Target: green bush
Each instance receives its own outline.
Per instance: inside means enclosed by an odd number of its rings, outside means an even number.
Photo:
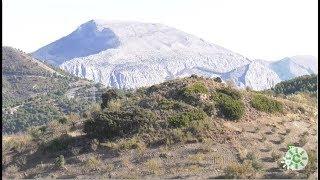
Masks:
[[[101,139],[102,138],[108,138],[106,139],[117,137],[122,137],[125,135],[131,135],[136,133],[145,126],[153,122],[155,118],[155,114],[149,110],[144,109],[140,108],[130,108],[132,109],[127,109],[119,111],[112,111],[114,112],[106,111],[100,112],[96,114],[89,120],[85,121],[84,126],[84,132],[89,136]]]
[[[62,136],[55,138],[52,140],[44,144],[43,143],[44,151],[52,152],[56,152],[60,151],[67,150],[69,145],[71,144],[72,140],[72,138],[68,135],[62,135]]]
[[[218,93],[214,95],[214,99],[219,103],[217,104],[221,114],[226,118],[231,120],[235,120],[239,119],[244,115],[245,109],[244,103],[240,100],[233,99],[232,97],[227,95],[223,93]]]
[[[55,162],[55,166],[58,168],[63,168],[65,165],[65,159],[63,155],[60,155],[60,156],[56,158]]]
[[[68,121],[69,120],[65,117],[61,117],[63,118],[58,119],[58,122],[61,124],[66,124]]]
[[[258,110],[271,113],[278,112],[282,112],[283,110],[283,106],[281,102],[268,98],[265,96],[258,94],[255,94],[250,102],[252,106]]]
[[[180,99],[186,103],[191,105],[193,106],[197,106],[201,105],[201,101],[200,96],[202,94],[207,94],[209,91],[207,87],[205,86],[203,82],[197,82],[193,84],[192,85],[181,88],[182,89],[178,92],[180,96]]]
[[[138,106],[146,109],[150,109],[154,108],[157,104],[158,103],[154,100],[149,98],[144,98],[146,99],[142,99],[138,104]]]
[[[183,90],[185,95],[200,94],[206,94],[208,93],[208,89],[207,88],[204,84],[203,82],[197,82],[192,85],[184,88],[184,90]]]
[[[293,79],[285,81],[283,81],[277,84],[272,88],[270,89],[274,92],[278,94],[286,94],[284,95],[292,94],[300,92],[304,92],[312,94],[312,93],[316,94],[318,90],[318,75],[312,74],[310,75],[306,75],[297,77]]]
[[[222,82],[222,79],[220,77],[216,77],[215,79],[214,77],[214,81],[220,83]]]
[[[176,105],[177,107],[176,103],[177,104],[175,101],[166,99],[162,99],[159,103],[159,108],[162,109],[173,109]]]
[[[215,104],[213,103],[206,103],[204,106],[203,110],[205,111],[208,116],[210,116],[214,115],[215,111]]]
[[[31,127],[29,128],[28,129],[28,133],[32,138],[34,140],[39,140],[42,135],[43,135],[43,131],[41,130],[39,129],[41,128],[35,127]]]
[[[101,95],[102,102],[101,105],[102,110],[103,109],[105,108],[108,107],[109,102],[113,99],[115,99],[119,97],[119,93],[115,90],[113,89],[109,89],[111,90],[108,90],[104,93]]]
[[[177,128],[178,127],[183,127],[187,126],[193,121],[201,121],[205,119],[207,117],[205,112],[203,110],[195,109],[193,110],[188,112],[184,112],[179,114],[175,116],[170,117],[168,120],[170,126]]]
[[[242,96],[241,93],[237,90],[230,88],[221,88],[223,89],[219,89],[216,91],[227,95],[234,99],[239,100],[243,97]]]

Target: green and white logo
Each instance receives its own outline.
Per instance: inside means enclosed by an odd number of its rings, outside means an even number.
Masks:
[[[290,146],[289,149],[286,154],[284,158],[283,156],[283,161],[281,162],[285,164],[284,167],[288,168],[286,169],[296,170],[300,170],[304,169],[308,162],[308,155],[306,151],[302,148],[298,147]]]

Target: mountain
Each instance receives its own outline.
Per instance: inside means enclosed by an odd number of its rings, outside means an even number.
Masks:
[[[268,89],[283,81],[289,80],[300,76],[305,75],[317,74],[318,71],[317,60],[314,56],[298,55],[300,56],[288,57],[274,62],[257,59],[244,66],[235,69],[227,73],[221,75],[222,79],[228,79],[234,81],[238,87],[250,87],[255,90],[263,90]]]
[[[280,81],[289,79],[306,74],[316,73],[317,59],[311,56],[298,56],[287,58],[274,62],[266,62],[262,60],[252,60],[217,45],[205,41],[199,38],[181,31],[164,25],[147,23],[133,22],[123,22],[96,20],[91,20],[81,25],[74,31],[70,34],[39,49],[32,53],[33,57],[46,61],[65,70],[70,73],[79,77],[89,79],[103,84],[109,87],[122,88],[128,89],[151,85],[163,82],[167,80],[189,76],[193,74],[201,75],[207,77],[220,77],[224,80],[232,80],[240,87],[250,87],[256,90],[261,90],[270,88]]]
[[[282,81],[284,80],[288,80],[299,76],[312,74],[316,74],[318,71],[317,60],[315,57],[311,56],[305,56],[299,55],[301,56],[287,57],[285,58],[275,62],[269,64],[269,66],[272,70],[276,72]]]
[[[33,57],[45,60],[55,65],[59,65],[63,69],[77,76],[87,78],[111,87],[124,88],[133,88],[150,85],[162,82],[168,79],[189,76],[195,72],[212,76],[218,76],[235,68],[248,64],[251,61],[247,58],[214,44],[209,43],[201,39],[176,29],[159,24],[154,24],[134,22],[107,22],[99,20],[92,20],[83,24],[72,33],[34,52]],[[93,42],[96,46],[91,46]]]
[[[96,94],[99,96],[99,92],[101,89],[100,85],[96,85],[92,82],[75,77],[41,61],[36,60],[29,55],[17,49],[9,47],[2,47],[2,105],[2,124],[3,122],[2,131],[4,133],[12,133],[21,131],[25,131],[29,127],[35,125],[42,125],[53,120],[58,119],[73,113],[79,115],[92,106],[97,101]]]
[[[233,80],[233,82],[235,82],[237,86],[242,88],[246,87],[250,87],[255,90],[262,90],[267,89],[280,82],[281,81],[276,72],[275,72],[268,67],[264,62],[258,61],[254,61],[246,65],[231,71],[222,75],[222,79],[226,79]]]

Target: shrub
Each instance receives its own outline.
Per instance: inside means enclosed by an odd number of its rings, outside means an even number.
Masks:
[[[254,172],[254,170],[251,163],[248,161],[246,161],[242,164],[235,164],[227,166],[227,167],[224,171],[226,178],[234,178],[238,179],[249,178],[253,176]]]
[[[151,109],[156,106],[156,101],[152,99],[146,98],[148,99],[142,99],[138,104],[138,106],[146,109]]]
[[[222,82],[222,79],[220,77],[216,77],[215,79],[214,77],[214,81],[220,83]]]
[[[144,148],[145,144],[138,139],[136,138],[132,138],[130,139],[125,139],[121,141],[120,141],[119,145],[119,149],[122,150],[138,149],[140,150]]]
[[[99,113],[95,115],[84,123],[84,132],[89,136],[97,138],[108,138],[106,139],[117,137],[121,137],[125,135],[132,135],[138,132],[140,129],[142,127],[153,122],[155,118],[155,114],[149,110],[138,108],[126,109],[126,110],[110,112],[108,111]]]
[[[204,106],[203,110],[205,111],[208,116],[210,116],[214,115],[215,111],[215,104],[213,103],[206,103]]]
[[[89,157],[85,162],[85,165],[88,170],[100,170],[101,166],[102,166],[102,162],[101,161],[98,157],[93,156]]]
[[[251,152],[249,152],[246,156],[247,161],[250,163],[251,163],[251,165],[253,168],[254,169],[257,171],[261,171],[263,169],[263,165],[262,164],[255,155],[256,154],[254,154]]]
[[[184,88],[183,91],[185,95],[200,94],[206,94],[208,93],[208,89],[207,88],[204,84],[205,83],[199,82],[197,82],[192,85]]]
[[[281,102],[265,97],[267,96],[260,95],[256,94],[258,95],[254,95],[252,100],[250,102],[252,106],[258,110],[271,113],[278,112],[282,112],[283,110],[283,106]]]
[[[188,112],[184,112],[177,115],[169,118],[168,120],[169,124],[173,127],[183,127],[188,126],[190,122],[195,121],[201,121],[205,119],[206,117],[205,111],[197,109],[194,109]]]
[[[81,148],[79,147],[72,147],[71,150],[72,155],[75,156],[79,155],[79,154],[81,150]]]
[[[21,156],[17,157],[17,164],[21,167],[25,165],[26,165],[27,161],[26,156]]]
[[[246,91],[252,91],[252,88],[248,86],[246,86],[245,90],[246,88]]]
[[[59,119],[58,118],[58,122],[61,124],[66,124],[68,120],[66,117],[64,117]]]
[[[103,109],[107,107],[108,107],[109,102],[113,99],[115,99],[119,97],[119,96],[116,90],[112,89],[111,89],[107,91],[101,95],[102,100],[101,107]]]
[[[247,152],[246,159],[251,160],[253,161],[257,159],[254,153],[250,152],[248,154]]]
[[[271,154],[271,158],[272,156],[273,161],[277,161],[281,156],[280,154],[275,152],[274,150]]]
[[[71,145],[72,140],[70,136],[66,135],[62,135],[62,136],[55,138],[47,143],[46,143],[42,145],[45,151],[54,152],[62,151],[67,149],[69,145],[70,143]]]
[[[257,171],[262,171],[263,169],[263,164],[257,159],[253,161],[251,161],[251,163],[252,167]]]
[[[28,133],[31,137],[33,140],[39,140],[41,136],[43,133],[44,132],[40,130],[40,128],[35,127],[32,127],[28,128]]]
[[[241,93],[238,91],[234,89],[227,87],[229,88],[225,88],[219,89],[216,91],[227,95],[236,100],[240,100],[242,97]]]
[[[191,105],[194,106],[200,106],[203,100],[201,99],[207,95],[209,91],[207,87],[205,86],[203,82],[195,82],[195,83],[185,87],[181,88],[181,90],[177,92],[177,95],[181,96],[179,98],[186,103]]]
[[[317,155],[316,151],[312,150],[308,150],[307,152],[308,156],[308,163],[303,171],[303,173],[307,175],[308,177],[312,174],[317,171],[317,163],[318,165],[317,161],[318,163],[317,159]]]
[[[199,76],[195,74],[193,74],[189,77],[197,79],[198,77],[199,79]]]
[[[302,138],[301,136],[298,142],[298,144],[301,148],[302,147],[306,144],[307,144],[308,141],[306,136],[302,136]]]
[[[244,103],[240,100],[236,100],[227,95],[223,94],[224,93],[219,93],[218,96],[217,101],[218,99],[218,106],[220,110],[220,111],[224,117],[231,120],[235,120],[239,119],[244,115],[245,109]]]
[[[168,110],[169,109],[173,109],[176,104],[176,102],[172,100],[164,99],[162,99],[159,103],[159,108]]]
[[[122,107],[122,101],[119,99],[115,99],[110,101],[109,102],[107,106],[108,110],[112,111],[116,111],[121,109],[120,108]]]
[[[65,160],[63,155],[60,155],[60,156],[56,158],[55,162],[55,166],[58,168],[63,168],[65,165]]]

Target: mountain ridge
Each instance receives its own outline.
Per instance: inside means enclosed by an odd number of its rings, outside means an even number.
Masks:
[[[301,65],[300,57],[291,58],[289,63],[279,63],[275,62],[265,63],[261,61],[260,65],[255,61],[215,44],[207,42],[202,39],[171,27],[166,26],[162,24],[119,21],[90,20],[80,26],[70,34],[32,53],[34,57],[45,60],[79,77],[90,79],[110,87],[130,89],[160,83],[166,80],[181,77],[186,77],[194,74],[203,75],[207,77],[221,77],[226,81],[230,74],[243,66],[252,64],[249,72],[253,73],[245,78],[246,74],[239,75],[243,78],[236,77],[232,78],[239,87],[250,87],[257,90],[261,90],[270,88],[281,80],[286,80],[301,75],[315,73],[314,65],[309,64]],[[55,47],[63,47],[71,51],[69,56],[65,52]],[[263,69],[266,71],[265,76],[259,76],[259,72],[255,72]],[[91,48],[94,43],[96,48]]]

